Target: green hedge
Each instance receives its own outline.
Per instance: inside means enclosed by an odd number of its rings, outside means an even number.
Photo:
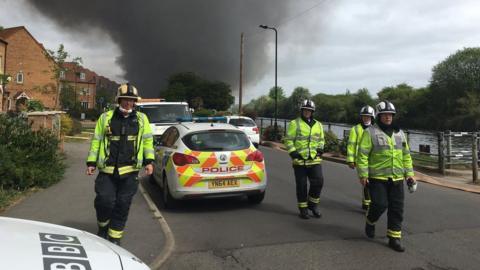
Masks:
[[[58,153],[59,140],[48,130],[32,131],[26,120],[19,117],[11,117],[4,115],[0,115],[0,188],[22,190],[37,186],[40,187],[47,187],[54,183],[58,182],[62,177],[64,172],[64,167],[61,156]]]

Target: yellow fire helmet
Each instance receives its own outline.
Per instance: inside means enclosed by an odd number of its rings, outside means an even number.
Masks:
[[[127,84],[123,84],[118,88],[117,92],[116,101],[119,102],[117,101],[121,98],[134,99],[137,101],[138,101],[142,98],[138,95],[138,91],[135,86],[128,84],[130,83],[125,83]]]

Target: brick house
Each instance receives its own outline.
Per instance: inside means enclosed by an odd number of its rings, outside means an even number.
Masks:
[[[21,98],[33,99],[41,101],[46,108],[54,109],[57,105],[57,84],[53,70],[55,63],[53,59],[46,56],[47,52],[41,43],[39,43],[23,25],[19,27],[7,28],[0,32],[0,38],[8,43],[8,49],[6,52],[5,74],[12,76],[12,81],[7,85],[6,100],[3,104],[3,110],[10,110],[15,108],[15,103]]]
[[[0,75],[4,75],[5,73],[6,53],[8,43],[2,39],[0,37]],[[1,79],[0,80],[0,112],[3,111],[4,96],[3,85]],[[6,95],[5,98],[6,100]]]
[[[70,62],[66,62],[63,66],[64,72],[61,72],[60,75],[61,87],[62,91],[66,91],[68,88],[73,89],[74,101],[79,103],[83,109],[94,109],[96,105],[96,93],[98,77],[100,77],[96,73],[75,63]]]
[[[103,100],[103,105],[106,106],[108,102],[109,103],[110,103],[114,102],[114,98],[116,94],[117,90],[120,85],[114,81],[111,80],[103,76],[98,76],[97,79],[97,87],[96,92],[101,94],[104,96],[106,96],[106,100]]]

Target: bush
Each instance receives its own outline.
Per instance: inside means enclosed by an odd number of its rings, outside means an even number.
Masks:
[[[231,112],[227,111],[219,111],[215,113],[215,116],[221,117],[226,116],[231,116],[232,114]]]
[[[42,102],[38,100],[29,100],[27,104],[27,110],[30,111],[44,111],[45,108]]]
[[[57,152],[59,141],[49,130],[32,131],[28,123],[24,119],[17,117],[9,117],[4,115],[0,115],[0,161],[0,188],[22,190],[35,186],[46,187],[59,181],[63,175],[64,171],[64,166],[60,157]]]
[[[62,114],[61,119],[61,131],[63,135],[73,136],[82,132],[82,125],[80,121],[71,117],[70,116],[66,114]]]
[[[70,135],[73,129],[73,120],[70,116],[66,114],[62,114],[61,117],[61,134],[64,135]]]
[[[217,111],[202,108],[195,111],[193,115],[199,117],[207,117],[214,116],[216,112]]]
[[[82,131],[82,125],[80,121],[76,119],[73,119],[73,126],[71,132],[67,135],[73,136],[77,134],[80,134]]]
[[[274,131],[274,126],[268,126],[268,127],[264,129],[262,135],[262,139],[268,141],[274,141],[278,142],[282,141],[284,133],[284,129],[280,126],[277,126],[278,132],[277,130],[277,135],[275,138]]]
[[[332,152],[339,153],[340,151],[340,141],[339,141],[337,136],[331,131],[328,131],[324,133],[325,139],[325,144],[324,151],[327,152]]]

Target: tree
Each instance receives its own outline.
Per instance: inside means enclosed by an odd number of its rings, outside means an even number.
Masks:
[[[470,116],[461,117],[461,113],[466,111],[462,106],[475,106],[475,104],[470,102],[466,102],[465,98],[477,96],[480,92],[480,48],[465,48],[451,55],[434,67],[430,84],[431,91],[430,96],[430,107],[436,116],[433,123],[436,128],[447,128],[451,127],[452,122],[443,120],[454,118],[458,121],[463,122]],[[471,125],[464,125],[463,128],[474,128],[478,129],[479,126],[471,127]],[[471,112],[475,110],[474,108],[466,108]]]
[[[107,105],[105,104],[110,104],[114,103],[115,99],[115,93],[111,91],[111,89],[104,88],[102,87],[96,91],[96,95],[95,100],[96,98],[96,103],[100,105],[98,106],[102,109]]]
[[[278,101],[283,100],[287,99],[286,98],[284,91],[282,87],[277,86]],[[272,87],[269,91],[269,92],[268,96],[272,99],[274,100],[275,98],[275,87]]]
[[[61,91],[63,86],[59,87],[66,82],[62,82],[61,73],[66,71],[64,66],[66,59],[70,57],[69,53],[65,49],[63,44],[60,44],[58,49],[55,51],[51,50],[47,50],[46,57],[53,60],[55,62],[52,66],[52,71],[54,75],[52,78],[56,80],[57,88],[57,92],[55,108],[59,108],[60,106],[59,102],[61,99]],[[79,57],[74,57],[71,62],[75,63],[77,65],[81,64],[83,60]]]
[[[295,88],[289,98],[288,98],[286,102],[286,106],[284,110],[289,117],[287,118],[293,118],[298,115],[299,107],[301,103],[304,99],[311,98],[311,94],[308,88],[300,87],[300,86]]]
[[[234,98],[231,94],[231,87],[226,83],[219,81],[210,81],[202,78],[191,72],[183,72],[174,74],[168,78],[168,87],[160,94],[168,101],[186,101],[193,107],[197,109],[204,106],[207,109],[214,109],[218,111],[227,110],[234,102]]]

